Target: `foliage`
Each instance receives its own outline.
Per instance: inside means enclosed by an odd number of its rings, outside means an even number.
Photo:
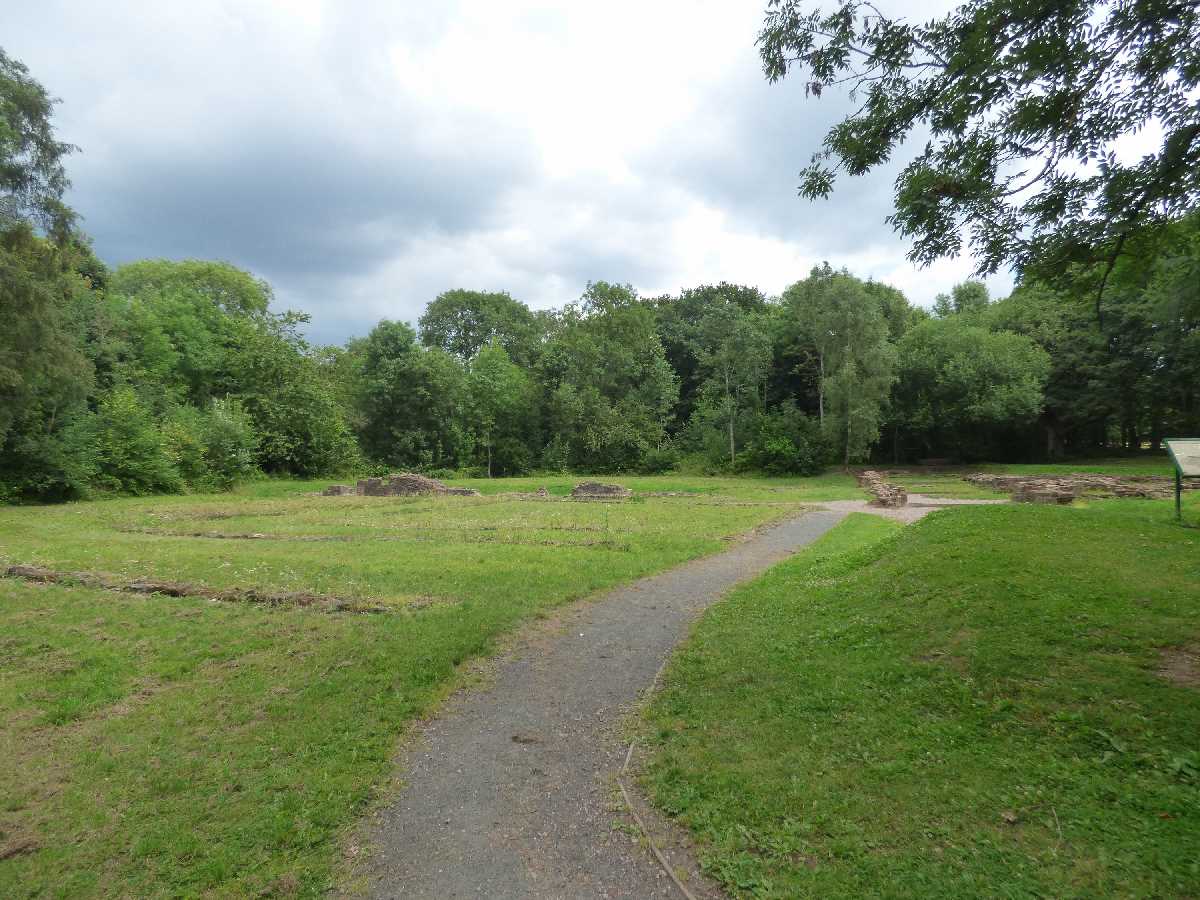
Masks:
[[[551,438],[558,437],[569,467],[596,472],[634,470],[647,449],[661,445],[666,435],[666,425],[678,395],[678,383],[668,363],[656,329],[654,311],[628,286],[598,282],[590,284],[579,303],[566,306],[539,360],[539,378],[546,393],[546,426]]]
[[[63,499],[79,494],[80,471],[71,464],[63,445],[64,429],[86,410],[85,401],[93,383],[90,363],[80,349],[70,305],[85,302],[86,284],[72,269],[73,253],[71,247],[61,247],[35,236],[29,224],[18,224],[0,233],[0,314],[6,326],[0,331],[0,499],[26,499],[39,496]]]
[[[829,445],[819,423],[798,410],[792,401],[759,415],[755,431],[747,448],[746,467],[771,475],[797,475],[812,476],[821,473],[829,456]]]
[[[692,341],[699,372],[704,378],[700,383],[700,401],[711,414],[723,420],[727,434],[730,466],[736,465],[736,442],[735,427],[740,415],[762,403],[763,398],[761,393],[771,361],[771,342],[761,315],[746,311],[735,303],[709,306],[694,327]]]
[[[675,424],[682,425],[690,419],[697,404],[704,377],[697,354],[697,330],[702,320],[714,310],[724,310],[733,315],[739,313],[767,317],[771,308],[767,298],[758,288],[721,282],[682,290],[678,296],[662,296],[653,301],[658,333],[668,362],[679,380],[679,398],[675,411]]]
[[[980,281],[966,281],[954,287],[950,294],[939,294],[935,299],[933,313],[941,319],[954,315],[970,315],[985,310],[991,302],[988,288]]]
[[[859,101],[858,109],[833,127],[801,177],[802,196],[828,197],[839,174],[859,176],[893,160],[904,141],[917,137],[922,147],[896,179],[895,212],[888,219],[911,242],[910,258],[922,264],[961,252],[967,234],[981,274],[995,271],[1005,264],[1048,275],[1066,271],[1068,263],[1114,262],[1128,237],[1145,226],[1158,226],[1200,204],[1200,108],[1193,96],[1200,82],[1200,14],[1191,0],[1160,0],[1110,4],[1092,0],[1014,5],[1006,0],[969,0],[952,13],[919,25],[888,17],[866,0],[838,0],[830,9],[808,9],[803,0],[771,0],[758,42],[765,74],[773,82],[798,69],[810,95],[845,84]],[[1154,124],[1163,126],[1161,145],[1138,161],[1125,162],[1114,154],[1117,140]]]
[[[529,433],[529,411],[531,407],[532,384],[525,372],[510,359],[508,353],[499,342],[493,342],[482,348],[472,361],[467,378],[467,389],[473,423],[479,434],[486,452],[486,472],[488,477],[498,474],[520,474],[531,466],[531,455],[524,439]]]
[[[988,437],[998,429],[1017,427],[1033,422],[1042,410],[1043,391],[1050,365],[1049,356],[1028,337],[1008,332],[992,332],[956,317],[930,320],[911,329],[899,343],[898,383],[896,389],[897,419],[907,428],[920,434],[927,455],[947,454],[978,459],[996,446]]]
[[[265,472],[310,475],[347,471],[358,461],[358,450],[353,437],[316,360],[307,353],[307,346],[295,329],[307,319],[290,313],[268,320],[234,319],[235,330],[229,358],[231,386],[236,386],[235,394],[249,415],[258,436],[258,463]]]
[[[7,230],[21,223],[30,223],[41,228],[59,245],[67,244],[75,216],[61,200],[69,184],[62,159],[76,148],[56,139],[50,120],[54,102],[41,84],[31,77],[26,66],[0,49],[0,229]]]
[[[191,406],[177,407],[164,421],[162,428],[168,456],[187,485],[193,489],[226,489],[258,473],[257,454],[259,440],[250,417],[237,398],[214,399],[208,409],[203,411]]]
[[[505,292],[487,292],[456,289],[441,293],[428,304],[419,321],[420,336],[423,344],[432,348],[440,348],[466,364],[490,343],[498,342],[515,362],[528,367],[537,357],[541,335],[541,328],[534,314],[522,303]]]
[[[130,388],[121,388],[102,398],[96,411],[73,421],[65,437],[65,444],[87,474],[87,482],[101,490],[135,495],[177,491],[182,487],[183,481],[168,452],[167,444],[150,411]]]
[[[818,417],[832,445],[840,448],[843,464],[864,457],[877,438],[893,380],[894,350],[888,338],[891,331],[878,293],[872,293],[863,282],[844,272],[834,272],[828,264],[814,269],[808,278],[789,287],[782,296],[783,315],[779,330],[792,347],[817,364]]]
[[[114,271],[108,285],[110,291],[132,297],[146,294],[167,295],[183,293],[202,300],[202,306],[233,316],[266,315],[274,294],[267,282],[227,263],[192,259],[181,261],[155,259],[125,264]]]
[[[418,345],[414,331],[406,324],[382,320],[356,350],[361,354],[361,417],[360,438],[364,452],[371,458],[399,467],[454,467],[465,461],[471,447],[471,439],[464,420],[464,411],[468,401],[465,370],[457,358],[440,349],[425,350]]]

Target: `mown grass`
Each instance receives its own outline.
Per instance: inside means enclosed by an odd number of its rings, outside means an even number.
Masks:
[[[0,561],[106,574],[121,579],[152,577],[212,587],[250,587],[370,599],[392,611],[359,615],[111,592],[0,579],[0,890],[1,897],[318,895],[331,884],[341,835],[387,779],[398,736],[454,684],[458,664],[493,650],[499,636],[556,605],[721,548],[725,539],[798,510],[810,500],[859,495],[851,478],[833,475],[811,480],[664,478],[627,480],[637,490],[679,493],[616,504],[528,501],[498,495],[542,485],[560,495],[577,479],[484,482],[482,498],[328,498],[310,496],[322,483],[259,481],[232,495],[111,500],[54,507],[0,508]]]
[[[1077,473],[1086,473],[1120,475],[1156,475],[1173,477],[1175,471],[1168,455],[1164,451],[1163,454],[1101,459],[1088,459],[1071,462],[1018,464],[992,464],[981,467],[981,471],[1010,474],[1033,475],[1041,474],[1058,475]]]
[[[694,830],[705,867],[739,897],[994,897],[1198,896],[1200,888],[1200,686],[1159,674],[1173,648],[1200,650],[1200,533],[1173,525],[1169,502],[1097,501],[1082,507],[989,506],[945,510],[892,535],[886,523],[851,519],[818,544],[712,607],[670,667],[644,721],[653,752],[644,779],[653,800]]]
[[[961,474],[942,473],[890,472],[886,473],[888,482],[904,487],[909,494],[920,494],[928,497],[942,499],[1006,499],[1010,495],[974,485],[964,480]]]

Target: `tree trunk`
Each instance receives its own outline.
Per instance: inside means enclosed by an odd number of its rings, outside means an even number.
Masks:
[[[492,445],[491,445],[490,436],[486,444],[487,450],[487,475],[489,479],[492,478]]]
[[[1046,454],[1047,458],[1052,460],[1061,458],[1063,454],[1063,447],[1061,438],[1054,422],[1048,420],[1044,422],[1047,440],[1046,447]]]
[[[824,419],[824,387],[825,377],[823,352],[819,351],[819,379],[818,388],[819,410],[819,422],[823,427]]]
[[[852,406],[848,398],[845,409],[846,420],[845,437],[844,462],[844,466],[848,467],[850,460],[850,453],[852,426]]]
[[[729,441],[731,468],[735,465],[735,458],[734,422],[736,409],[734,404],[730,386],[730,377],[728,368],[726,368],[725,375],[727,398],[729,405],[728,433]]]

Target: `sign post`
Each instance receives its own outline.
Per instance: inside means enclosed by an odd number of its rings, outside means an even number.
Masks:
[[[1200,438],[1185,439],[1179,438],[1174,438],[1164,441],[1175,467],[1175,503],[1177,520],[1182,522],[1182,506],[1181,502],[1184,478],[1200,478]]]

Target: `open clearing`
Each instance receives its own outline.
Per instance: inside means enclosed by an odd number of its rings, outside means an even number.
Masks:
[[[236,495],[125,499],[51,507],[0,509],[0,561],[120,579],[157,578],[211,587],[314,592],[386,607],[388,612],[363,614],[117,592],[0,578],[0,778],[0,896],[317,894],[333,880],[342,830],[357,819],[389,775],[398,735],[455,684],[458,664],[492,650],[499,635],[555,606],[725,548],[728,538],[796,513],[806,501],[861,496],[846,475],[813,479],[714,479],[677,477],[617,479],[638,491],[672,493],[615,504],[516,500],[498,494],[542,487],[561,498],[578,478],[475,482],[483,498],[334,498],[311,496],[323,483],[262,482]]]
[[[710,610],[670,666],[644,723],[651,752],[642,779],[654,802],[693,830],[703,867],[736,896],[788,897],[877,896],[1195,896],[1200,894],[1200,692],[1189,677],[1200,632],[1200,532],[1175,526],[1170,502],[1118,499],[1068,507],[986,505],[938,513],[904,529],[858,516]],[[1190,497],[1185,513],[1195,519],[1200,503]]]
[[[352,871],[359,821],[374,804],[393,799],[397,739],[465,679],[462,664],[493,652],[517,627],[562,605],[737,545],[731,539],[800,513],[807,504],[864,498],[849,475],[809,479],[621,478],[639,494],[620,504],[564,501],[576,477],[474,481],[482,497],[371,498],[313,496],[326,482],[267,481],[224,495],[115,500],[50,507],[0,509],[0,563],[101,576],[114,587],[158,580],[189,583],[200,595],[177,597],[0,578],[0,813],[0,896],[318,896]],[[696,833],[704,866],[737,894],[898,893],[970,895],[998,883],[1060,895],[1097,893],[1128,883],[1133,893],[1196,893],[1198,695],[1194,686],[1200,537],[1168,524],[1167,503],[1122,500],[1069,508],[981,507],[941,512],[902,533],[882,518],[853,516],[815,549],[740,590],[703,620],[651,712],[650,794]],[[909,483],[931,497],[996,499],[949,473],[916,472]],[[259,601],[297,593],[337,599],[338,605]],[[510,737],[514,751],[540,752],[540,743]],[[545,485],[551,499],[514,497]]]

